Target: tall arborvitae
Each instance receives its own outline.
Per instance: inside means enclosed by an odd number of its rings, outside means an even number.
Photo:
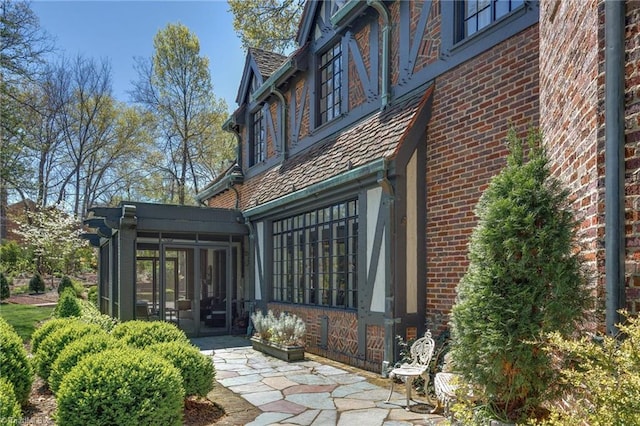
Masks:
[[[506,167],[492,179],[475,210],[479,220],[469,243],[469,267],[458,288],[458,299],[452,311],[452,347],[454,364],[467,380],[477,385],[494,415],[510,421],[526,419],[541,404],[551,387],[553,375],[548,354],[540,348],[546,333],[557,331],[566,336],[574,330],[589,303],[588,280],[578,248],[576,232],[577,224],[569,205],[568,193],[559,180],[551,176],[547,155],[538,131],[531,131],[528,138],[528,150],[512,128],[508,136],[509,153]]]

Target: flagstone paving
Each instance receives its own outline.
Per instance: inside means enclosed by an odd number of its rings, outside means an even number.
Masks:
[[[219,384],[245,400],[258,409],[255,419],[245,423],[250,426],[277,425],[306,425],[310,426],[341,425],[347,426],[364,424],[372,426],[434,425],[445,421],[442,416],[429,413],[428,408],[424,403],[413,407],[411,412],[405,410],[405,393],[394,392],[390,401],[385,403],[390,390],[380,385],[388,385],[388,380],[381,380],[372,373],[350,367],[313,355],[307,355],[304,361],[288,363],[253,350],[248,339],[241,337],[221,336],[217,337],[198,338],[191,340],[207,355],[212,356],[216,371],[216,379]],[[403,386],[396,386],[404,392]]]

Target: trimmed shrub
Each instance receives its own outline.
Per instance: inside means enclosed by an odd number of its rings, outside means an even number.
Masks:
[[[69,426],[100,425],[182,425],[184,391],[179,371],[169,362],[159,357],[141,350],[129,350],[113,349],[83,358],[62,380],[57,395],[57,410],[55,414],[56,423]]]
[[[12,384],[15,397],[19,404],[25,405],[28,400],[33,380],[33,371],[28,356],[21,339],[15,331],[4,319],[0,318],[0,378],[4,378]]]
[[[10,293],[9,282],[4,273],[0,271],[0,300],[2,300],[6,299],[10,297]]]
[[[44,292],[45,288],[45,283],[42,277],[39,273],[37,273],[30,279],[29,284],[29,290],[34,293],[39,293]]]
[[[89,324],[79,321],[75,322],[65,325],[52,332],[47,338],[42,341],[38,351],[34,357],[34,364],[38,375],[48,383],[49,375],[53,364],[62,350],[69,344],[88,334],[97,334],[105,331],[95,324]]]
[[[55,308],[54,312],[54,316],[60,318],[77,317],[81,317],[81,306],[76,294],[75,290],[71,287],[67,287],[62,293]]]
[[[63,291],[67,288],[73,288],[75,293],[75,291],[73,283],[70,277],[65,275],[66,276],[63,276],[58,286],[57,290],[59,295],[62,295]]]
[[[49,387],[56,394],[60,384],[66,374],[86,356],[102,352],[109,349],[122,348],[126,346],[105,332],[101,332],[97,334],[86,335],[79,339],[70,343],[60,353],[51,368],[51,372],[49,378]]]
[[[87,297],[88,301],[92,303],[97,309],[98,305],[98,286],[94,285],[88,288]]]
[[[54,318],[43,323],[39,328],[35,330],[31,336],[31,354],[36,355],[39,350],[42,341],[46,339],[51,333],[61,327],[74,322],[78,320],[71,318]]]
[[[213,389],[215,374],[215,370],[211,359],[200,352],[199,349],[190,344],[179,342],[165,342],[149,346],[146,350],[163,358],[171,362],[181,373],[186,396],[205,396]]]
[[[20,406],[17,401],[14,390],[14,385],[6,379],[0,376],[0,426],[9,425],[17,425],[21,419],[22,415]]]
[[[77,299],[81,307],[81,311],[80,320],[87,323],[94,324],[98,325],[106,331],[111,332],[115,325],[119,323],[117,319],[105,314],[100,313],[97,307],[90,302],[85,300]]]
[[[126,344],[137,348],[142,349],[156,343],[169,342],[175,341],[179,342],[190,343],[183,331],[179,329],[172,323],[161,321],[155,321],[151,322],[145,321],[133,320],[116,325],[112,331],[112,335]]]

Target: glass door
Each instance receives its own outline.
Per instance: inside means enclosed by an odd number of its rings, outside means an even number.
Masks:
[[[159,259],[156,252],[140,253],[136,260],[136,297],[135,318],[141,320],[159,319],[160,294],[159,291]]]
[[[197,330],[194,317],[195,311],[194,307],[197,302],[195,299],[195,283],[194,252],[194,248],[165,248],[164,265],[164,320],[173,322],[188,335],[195,335]]]
[[[211,247],[199,249],[200,259],[201,296],[200,299],[200,331],[205,334],[214,332],[225,331],[229,330],[229,309],[231,305],[228,295],[229,279],[227,267],[228,249],[225,247],[218,248]]]

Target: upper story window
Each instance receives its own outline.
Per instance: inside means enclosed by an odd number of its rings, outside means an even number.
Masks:
[[[341,114],[341,98],[342,88],[341,84],[342,70],[342,55],[340,41],[320,56],[320,97],[319,101],[320,121],[321,125],[337,117]]]
[[[512,11],[524,5],[524,0],[466,0],[458,3],[458,25],[456,41],[460,41],[471,36]]]
[[[265,123],[262,108],[260,108],[253,114],[252,119],[251,149],[250,156],[250,166],[254,165],[263,161],[266,159],[266,140]]]

